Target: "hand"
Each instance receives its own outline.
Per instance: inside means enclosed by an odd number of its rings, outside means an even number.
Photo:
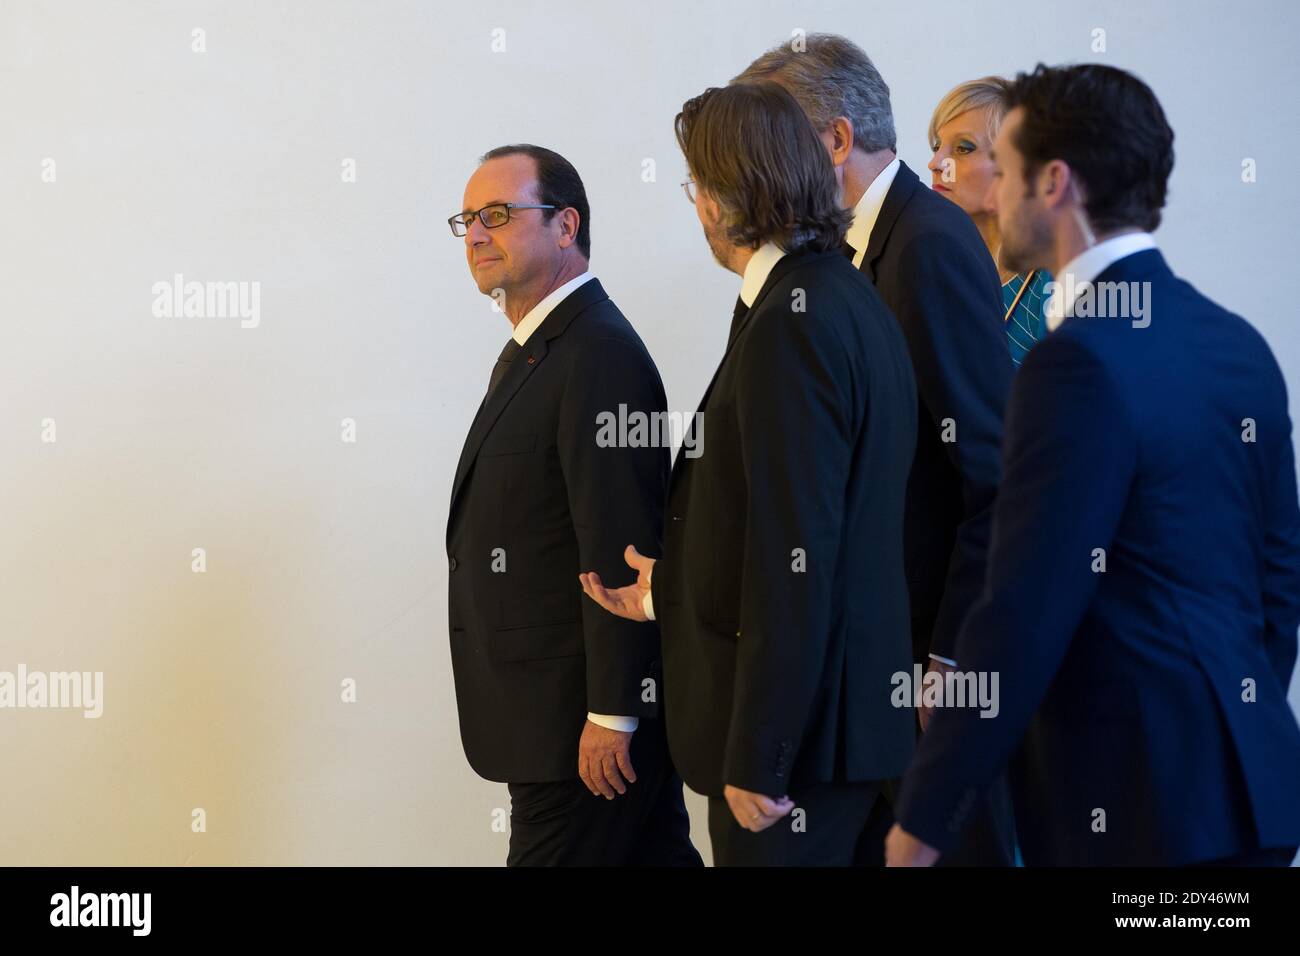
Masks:
[[[637,780],[630,758],[630,745],[634,732],[623,732],[603,727],[588,720],[584,725],[579,744],[579,775],[583,782],[593,794],[612,800],[618,794],[626,794],[626,783],[633,783]]]
[[[775,798],[729,785],[724,785],[724,796],[737,822],[741,827],[756,833],[766,829],[791,812],[796,805],[786,796]]]
[[[594,571],[580,574],[579,579],[586,595],[611,613],[630,620],[643,622],[648,620],[643,608],[643,598],[651,590],[651,579],[656,559],[648,558],[640,554],[633,545],[628,545],[624,554],[625,562],[639,574],[635,584],[611,590],[604,587],[598,574]]]
[[[933,717],[934,708],[920,703],[925,698],[922,696],[918,698],[918,719],[922,732],[926,731]],[[942,676],[952,672],[956,669],[932,658],[927,669],[927,673],[939,672]]]
[[[886,867],[928,867],[934,865],[941,853],[903,830],[900,825],[894,824],[887,836],[885,843],[885,851]]]

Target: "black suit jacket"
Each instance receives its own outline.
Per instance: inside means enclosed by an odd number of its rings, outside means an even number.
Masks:
[[[998,271],[973,221],[959,206],[928,188],[902,163],[885,197],[861,265],[902,328],[914,368],[919,398],[919,432],[907,496],[906,557],[915,659],[922,660],[932,651],[949,658],[963,617],[975,601],[983,581],[994,500],[1000,475],[1002,421],[1013,369],[1006,341]],[[945,429],[956,439],[945,442]]]
[[[624,548],[631,542],[643,553],[658,553],[670,453],[667,447],[600,447],[598,415],[664,412],[667,401],[656,367],[637,334],[594,278],[564,298],[530,337],[471,427],[455,476],[448,525],[450,643],[462,740],[469,763],[484,778],[515,783],[552,781],[576,777],[578,743],[587,712],[655,717],[661,695],[658,626],[615,618],[582,596],[577,574],[594,569],[610,587],[631,583],[635,576],[623,561]]]
[[[724,783],[776,796],[816,782],[877,780],[898,775],[914,748],[914,714],[890,706],[891,674],[911,668],[903,556],[903,503],[915,439],[915,386],[901,333],[872,288],[838,251],[788,255],[777,262],[750,309],[734,319],[729,346],[700,405],[704,426],[699,457],[678,453],[670,484],[663,556],[653,574],[653,602],[663,635],[667,696],[665,714],[673,762],[692,789],[720,797]]]

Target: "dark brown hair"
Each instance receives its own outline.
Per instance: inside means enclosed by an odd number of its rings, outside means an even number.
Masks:
[[[753,249],[770,240],[788,252],[838,250],[852,217],[840,204],[832,163],[823,142],[795,98],[777,83],[765,81],[709,89],[685,103],[675,120],[676,136],[696,183],[721,205],[727,238],[735,245]]]
[[[1061,158],[1082,182],[1085,196],[1084,207],[1093,228],[1100,233],[1135,226],[1150,232],[1158,227],[1174,162],[1174,134],[1153,91],[1137,77],[1120,69],[1095,63],[1052,68],[1040,63],[1031,73],[1019,73],[1006,98],[1007,109],[1020,107],[1024,114],[1014,142],[1023,157],[1026,181],[1050,160]]]
[[[584,257],[590,259],[590,210],[583,182],[573,165],[564,157],[549,149],[531,144],[509,144],[492,149],[481,158],[481,162],[514,155],[526,155],[534,160],[537,172],[538,192],[537,201],[543,204],[556,205],[556,210],[542,210],[543,221],[548,222],[559,212],[567,208],[574,208],[579,214],[579,224],[576,236],[576,245]]]

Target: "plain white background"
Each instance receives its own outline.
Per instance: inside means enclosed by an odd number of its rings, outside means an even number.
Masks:
[[[656,356],[674,410],[692,412],[721,352],[739,279],[715,266],[678,184],[685,177],[671,123],[683,100],[728,78],[795,29],[843,32],[866,48],[891,86],[902,158],[922,171],[930,109],[955,82],[1050,63],[1096,59],[1136,71],[1156,89],[1178,136],[1170,202],[1158,239],[1176,271],[1259,326],[1300,391],[1300,342],[1295,334],[1297,181],[1295,6],[1289,2],[871,2],[441,3],[393,2],[5,2],[0,11],[0,398],[0,669],[104,671],[103,717],[67,711],[0,711],[0,862],[8,864],[501,864],[508,837],[492,829],[493,811],[509,806],[504,786],[478,780],[460,750],[447,646],[444,531],[450,483],[461,444],[509,325],[476,290],[444,219],[461,208],[462,187],[483,151],[509,141],[533,141],[563,152],[584,175],[592,207],[593,268]],[[192,280],[261,282],[261,325],[245,330],[236,318],[155,318],[151,286],[178,273]],[[708,855],[701,800],[691,798],[697,845]],[[191,551],[206,549],[207,573],[191,572]],[[1256,160],[1258,182],[1242,183],[1243,159]],[[342,419],[356,420],[357,442],[341,441]],[[207,832],[191,832],[193,809],[206,811]],[[45,418],[56,420],[57,442],[40,441]],[[357,702],[340,701],[345,679],[356,681]],[[206,53],[193,51],[193,29],[206,30]],[[343,182],[344,160],[356,160],[356,182]],[[1095,29],[1105,30],[1106,53],[1093,52]]]

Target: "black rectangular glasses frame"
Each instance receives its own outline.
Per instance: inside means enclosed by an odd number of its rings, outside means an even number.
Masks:
[[[557,209],[556,205],[548,204],[501,203],[491,203],[475,211],[463,212],[449,217],[448,222],[454,236],[462,237],[467,234],[470,221],[477,216],[486,229],[497,228],[509,222],[512,209]],[[492,214],[491,220],[484,214]]]

